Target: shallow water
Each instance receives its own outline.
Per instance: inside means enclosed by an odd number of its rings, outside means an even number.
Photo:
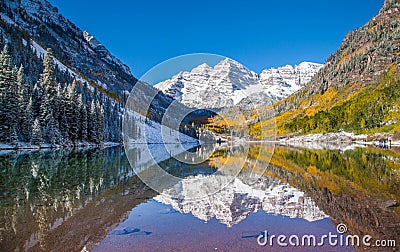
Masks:
[[[303,235],[314,235],[317,239],[330,233],[339,235],[335,227],[340,223],[346,224],[348,229],[345,234],[370,235],[375,239],[397,239],[400,235],[400,208],[387,202],[400,201],[400,151],[358,148],[348,151],[297,149],[282,147],[273,148],[251,144],[248,153],[241,148],[214,147],[212,157],[199,165],[188,165],[170,158],[158,164],[170,173],[183,178],[179,187],[166,188],[165,193],[180,195],[179,199],[173,199],[150,189],[135,176],[122,148],[117,147],[101,150],[39,152],[26,154],[10,153],[0,156],[0,225],[0,251],[38,250],[79,251],[83,249],[98,251],[291,251],[341,251],[364,250],[364,247],[350,246],[331,246],[325,241],[323,246],[279,246],[276,239],[265,247],[258,245],[257,238],[266,231],[270,235],[297,235],[301,239]],[[246,160],[244,168],[220,172],[222,166],[234,166],[239,160]],[[208,194],[221,181],[230,182],[221,190]],[[191,195],[199,190],[204,197],[193,201]],[[205,154],[199,149],[193,149],[193,153]],[[140,159],[140,147],[135,150]]]

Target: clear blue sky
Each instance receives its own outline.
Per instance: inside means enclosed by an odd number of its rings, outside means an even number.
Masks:
[[[347,32],[364,24],[378,12],[384,0],[345,0],[327,1],[297,0],[275,1],[261,0],[257,1],[211,0],[192,1],[118,0],[109,1],[93,0],[49,0],[58,8],[60,13],[69,19],[82,29],[90,32],[114,54],[130,67],[134,75],[138,78],[154,66],[172,57],[190,53],[212,53],[226,56],[238,61],[257,73],[266,68],[309,61],[323,63],[337,48]]]

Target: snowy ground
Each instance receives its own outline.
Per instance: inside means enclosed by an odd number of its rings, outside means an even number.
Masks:
[[[153,121],[147,122],[145,117],[135,112],[131,111],[127,112],[132,121],[125,121],[124,124],[133,123],[130,127],[134,128],[135,136],[126,136],[124,140],[127,156],[136,173],[144,170],[160,162],[184,152],[199,145],[199,141],[196,139],[169,128]]]
[[[142,115],[136,112],[132,111],[127,111],[126,114],[129,115],[130,120],[126,119],[124,120],[125,128],[129,128],[125,125],[132,124],[128,127],[134,129],[131,129],[135,132],[134,136],[130,136],[125,138],[127,144],[131,145],[134,144],[165,144],[188,143],[193,143],[198,144],[198,140],[177,131],[169,128],[156,122],[148,120]]]
[[[367,141],[368,138],[372,139],[387,138],[387,135],[377,133],[377,134],[371,136],[365,135],[355,135],[357,134],[342,131],[342,132],[322,134],[312,134],[301,136],[295,136],[287,137],[279,139],[278,143],[282,145],[290,146],[295,147],[304,147],[312,149],[337,149],[344,150],[353,149],[359,147],[364,147],[370,145],[379,146],[383,145],[377,140]],[[390,146],[400,146],[400,141],[392,141]],[[389,145],[389,143],[386,144]]]

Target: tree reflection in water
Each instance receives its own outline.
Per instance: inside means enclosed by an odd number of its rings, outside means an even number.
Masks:
[[[110,148],[103,150],[64,151],[42,152],[23,154],[9,153],[0,156],[0,226],[0,247],[2,251],[21,250],[59,250],[80,251],[83,247],[92,248],[104,238],[117,225],[127,218],[132,208],[158,195],[144,185],[134,174],[121,148]],[[336,224],[343,222],[348,225],[350,234],[370,234],[376,239],[391,239],[400,237],[400,209],[395,203],[400,201],[400,151],[359,148],[347,151],[298,149],[280,147],[275,149],[271,160],[272,150],[266,146],[252,145],[248,154],[244,154],[238,149],[227,149],[216,147],[211,157],[207,162],[190,167],[173,159],[168,159],[159,163],[163,168],[171,173],[185,178],[214,176],[222,164],[226,165],[239,159],[248,158],[245,167],[240,172],[238,179],[249,188],[265,193],[268,187],[263,187],[257,182],[244,179],[244,174],[262,173],[266,181],[273,181],[278,185],[284,184],[304,194]],[[227,200],[225,204],[235,204],[236,209],[240,209],[248,203],[255,208],[254,201],[235,197],[231,201]],[[231,225],[242,219],[241,215],[225,221]],[[226,207],[220,198],[214,197],[213,201],[219,201],[221,207]],[[199,216],[204,212],[198,209]],[[233,175],[238,171],[232,170]],[[232,174],[221,174],[228,176]]]

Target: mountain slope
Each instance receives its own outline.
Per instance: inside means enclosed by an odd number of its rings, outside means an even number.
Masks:
[[[117,142],[121,141],[121,125],[125,102],[132,88],[137,84],[137,80],[132,74],[129,68],[113,55],[94,37],[86,31],[82,31],[71,22],[58,13],[58,10],[45,0],[12,0],[0,2],[0,47],[7,45],[11,58],[12,65],[23,66],[29,94],[32,99],[34,109],[29,124],[33,125],[33,122],[41,112],[42,97],[41,92],[42,85],[40,77],[43,72],[43,61],[47,48],[51,48],[55,67],[54,71],[55,79],[53,84],[61,95],[76,80],[76,90],[72,90],[83,97],[79,100],[89,113],[92,101],[104,110],[104,141],[110,141]],[[138,101],[155,98],[142,114],[154,121],[160,122],[167,107],[173,102],[172,98],[163,94],[151,86],[144,85],[145,90],[141,90],[142,96],[135,96]],[[56,122],[54,128],[66,127],[61,114],[54,112],[61,118],[54,118]],[[185,110],[185,106],[181,105],[180,109]],[[40,128],[47,127],[41,124]]]
[[[292,66],[288,65],[277,69],[272,68],[264,71],[259,75],[247,69],[239,63],[230,59],[225,59],[213,67],[203,64],[193,69],[189,72],[182,72],[174,76],[170,79],[154,85],[166,94],[180,101],[187,106],[197,108],[218,108],[229,107],[240,103],[244,103],[243,99],[251,97],[254,107],[258,107],[269,103],[268,101],[274,102],[282,99],[304,87],[310,80],[313,75],[321,68],[320,64],[304,62],[297,66]]]
[[[6,42],[21,43],[28,45],[34,50],[39,57],[43,57],[44,52],[46,48],[51,48],[56,59],[55,62],[61,71],[66,71],[73,77],[89,88],[98,90],[123,105],[130,91],[137,81],[127,66],[109,52],[107,48],[103,45],[92,35],[88,31],[83,31],[70,21],[58,13],[57,8],[52,6],[47,0],[11,0],[0,3],[0,33]],[[171,103],[173,99],[162,95],[158,96],[160,106]],[[22,35],[23,41],[14,41],[10,33],[15,33],[19,30]],[[161,114],[161,108],[151,108]],[[17,51],[16,54],[24,54]]]
[[[400,122],[399,111],[400,100],[398,95],[400,54],[400,1],[386,0],[379,13],[363,26],[348,33],[336,52],[329,57],[323,67],[311,80],[305,89],[292,95],[280,102],[273,105],[278,116],[272,120],[277,121],[278,134],[331,132],[341,129],[358,132],[390,132],[394,133],[400,131]]]
[[[128,67],[115,57],[102,45],[92,36],[87,33],[82,31],[71,22],[58,13],[58,10],[45,0],[12,0],[1,3],[1,18],[4,23],[17,26],[25,32],[30,38],[33,44],[38,44],[44,48],[52,48],[55,57],[61,62],[79,75],[83,75],[85,80],[92,86],[104,89],[110,92],[114,92],[118,97],[123,98],[123,92],[131,89],[136,80],[131,73]]]
[[[277,107],[280,112],[284,112],[294,108],[299,108],[303,101],[309,99],[312,94],[322,94],[331,88],[343,89],[355,85],[353,92],[371,84],[377,83],[380,79],[382,74],[388,70],[391,65],[400,65],[400,16],[400,3],[395,0],[386,0],[379,13],[364,25],[348,33],[337,50],[327,60],[323,67],[312,79],[305,92],[288,98]],[[310,100],[309,105],[314,102]]]
[[[319,73],[316,76],[310,84],[315,88],[310,88],[310,93],[323,92],[331,87],[337,87],[339,88],[356,83],[360,83],[362,87],[379,81],[381,74],[387,70],[389,65],[394,64],[399,64],[400,55],[399,54],[400,46],[399,48],[400,36],[399,30],[400,20],[400,2],[391,0],[386,0],[380,12],[365,25],[348,33],[344,39],[336,52],[329,57],[326,63],[326,67]]]

